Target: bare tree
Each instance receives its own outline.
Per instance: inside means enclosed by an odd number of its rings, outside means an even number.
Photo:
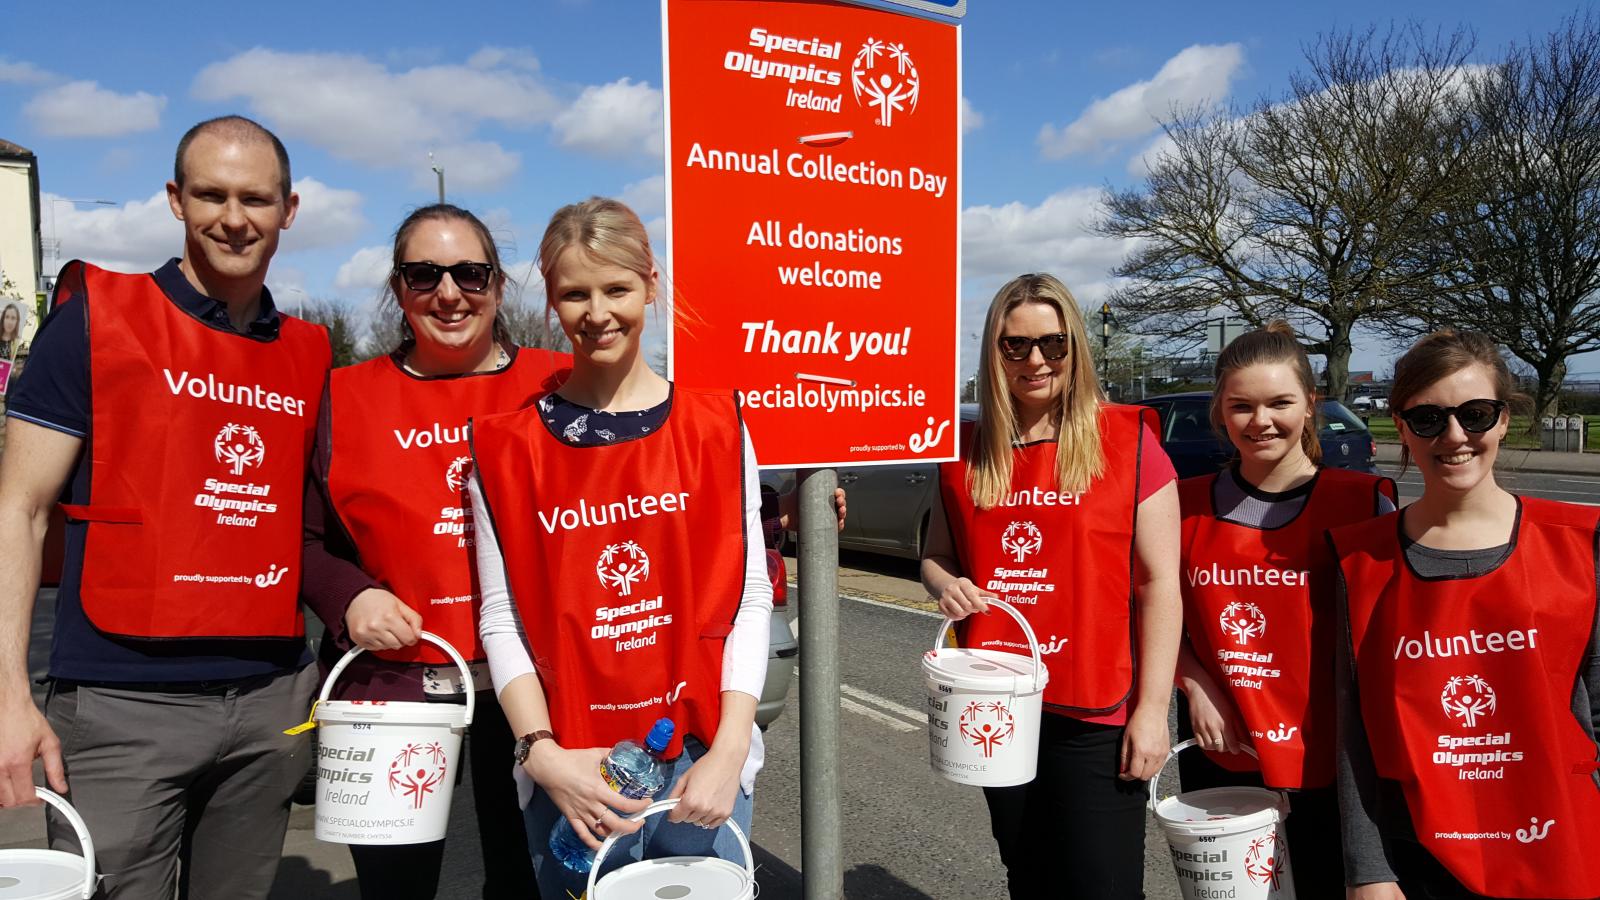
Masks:
[[[501,309],[501,319],[510,338],[517,346],[571,352],[571,342],[542,304],[533,303],[520,298],[507,298]]]
[[[1432,283],[1431,273],[1417,269],[1412,248],[1433,224],[1436,211],[1460,190],[1465,126],[1463,72],[1472,44],[1469,34],[1431,35],[1414,26],[1380,35],[1374,31],[1327,35],[1306,49],[1307,70],[1292,77],[1287,92],[1221,118],[1180,111],[1163,125],[1172,145],[1154,161],[1142,186],[1107,192],[1101,233],[1135,241],[1135,248],[1114,274],[1128,280],[1110,299],[1120,318],[1141,332],[1177,337],[1224,311],[1258,327],[1281,316],[1307,326],[1307,350],[1326,358],[1327,389],[1333,397],[1346,394],[1353,328],[1385,314],[1414,285]]]
[[[1543,39],[1512,48],[1505,62],[1473,79],[1470,107],[1477,126],[1470,159],[1470,192],[1442,211],[1435,240],[1421,246],[1425,267],[1438,273],[1438,281],[1417,297],[1397,330],[1421,331],[1445,323],[1485,332],[1528,366],[1537,380],[1535,409],[1538,414],[1555,414],[1570,355],[1600,350],[1600,23],[1587,15],[1570,18]]]
[[[346,366],[364,360],[358,351],[361,329],[354,312],[342,303],[326,299],[310,298],[302,306],[298,318],[327,327],[333,352],[333,368]]]

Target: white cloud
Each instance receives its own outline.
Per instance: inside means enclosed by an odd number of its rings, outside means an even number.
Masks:
[[[363,247],[337,269],[333,286],[340,291],[364,291],[380,289],[391,269],[391,248],[385,245]]]
[[[656,175],[627,185],[617,198],[630,207],[642,220],[663,215],[666,209],[666,199],[665,194],[666,180],[664,175]]]
[[[562,106],[545,84],[528,70],[534,59],[526,52],[492,48],[479,51],[467,65],[431,65],[397,70],[354,54],[281,52],[257,47],[202,69],[193,82],[192,93],[200,100],[220,102],[244,101],[252,113],[268,122],[285,138],[310,142],[341,158],[371,166],[412,169],[420,182],[432,181],[426,154],[432,149],[447,171],[447,188],[486,189],[503,183],[520,167],[520,156],[496,143],[469,139],[478,127],[489,124],[522,129],[549,122]]]
[[[0,58],[0,84],[44,84],[56,79],[54,75],[28,62],[12,62]]]
[[[963,96],[961,99],[960,110],[961,128],[963,132],[971,131],[983,126],[985,122],[985,116],[975,108],[967,97]]]
[[[999,206],[971,206],[962,212],[964,277],[970,281],[983,280],[998,284],[1022,272],[1045,271],[1058,275],[1083,300],[1086,289],[1103,293],[1110,269],[1120,262],[1128,248],[1123,241],[1093,234],[1092,225],[1103,212],[1100,188],[1080,187],[1060,191],[1033,207],[1017,201]]]
[[[294,190],[300,195],[300,208],[293,226],[283,234],[280,252],[289,252],[340,245],[355,239],[368,226],[362,211],[363,196],[356,191],[330,187],[313,178],[305,177],[294,181]]]
[[[1078,118],[1061,128],[1045,123],[1036,139],[1044,158],[1059,159],[1078,154],[1100,152],[1145,136],[1159,128],[1157,121],[1170,115],[1174,109],[1203,105],[1214,106],[1224,100],[1244,65],[1244,49],[1239,43],[1221,45],[1195,45],[1184,49],[1165,63],[1152,79],[1135,83],[1093,102]]]
[[[74,81],[41,91],[24,106],[23,113],[40,133],[53,137],[81,138],[114,137],[157,128],[168,98],[143,92],[120,94],[102,88],[94,81]]]
[[[573,104],[556,117],[553,124],[561,145],[567,148],[613,158],[640,156],[658,158],[662,155],[664,140],[663,98],[661,92],[647,84],[624,78],[608,84],[585,88]]]
[[[165,193],[162,189],[147,199],[128,202],[119,207],[79,206],[48,193],[41,194],[41,223],[47,238],[53,236],[60,242],[60,261],[82,259],[100,266],[122,272],[146,272],[158,267],[171,257],[182,255],[183,237],[180,223],[172,216]]]

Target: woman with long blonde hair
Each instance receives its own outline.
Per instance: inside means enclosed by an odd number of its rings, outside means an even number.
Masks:
[[[957,621],[963,647],[1017,649],[1016,625],[1003,616],[974,616],[998,596],[1021,612],[1038,635],[1049,673],[1036,779],[1025,786],[984,789],[1012,898],[1058,896],[1064,871],[1078,895],[1102,898],[1141,898],[1147,784],[1168,751],[1167,712],[1181,627],[1177,558],[1179,514],[1174,472],[1150,426],[1152,411],[1107,403],[1097,380],[1081,313],[1070,291],[1054,276],[1030,273],[1004,284],[990,305],[980,346],[978,422],[962,438],[963,461],[943,464],[922,569],[922,581],[945,615]],[[1024,580],[1006,574],[1019,568],[1030,570]]]

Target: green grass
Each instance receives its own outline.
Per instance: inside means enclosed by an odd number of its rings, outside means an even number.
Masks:
[[[1531,417],[1523,415],[1513,415],[1505,446],[1520,448],[1539,448],[1538,434],[1528,432]],[[1383,442],[1400,442],[1392,417],[1384,413],[1375,413],[1368,419],[1368,427],[1376,441]],[[1600,416],[1584,416],[1587,432],[1585,444],[1586,452],[1600,452]]]

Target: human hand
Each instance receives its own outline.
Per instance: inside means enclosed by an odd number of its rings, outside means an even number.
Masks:
[[[1214,752],[1238,753],[1243,743],[1244,728],[1232,699],[1206,675],[1182,679],[1181,686],[1188,699],[1190,722],[1199,746]]]
[[[972,581],[965,577],[958,577],[948,583],[938,598],[939,609],[942,614],[953,621],[959,621],[974,613],[985,613],[989,610],[987,600],[998,599],[995,595],[978,589]]]
[[[1345,892],[1347,900],[1405,900],[1405,895],[1396,882],[1378,882],[1354,887],[1347,887]]]
[[[598,850],[606,836],[615,833],[630,834],[642,827],[643,822],[630,822],[626,817],[649,807],[650,798],[630,799],[614,791],[600,774],[600,767],[610,748],[563,749],[551,739],[534,742],[524,768],[557,807],[579,838],[589,847]]]
[[[23,692],[20,698],[0,704],[0,721],[6,722],[6,728],[0,730],[0,808],[35,805],[41,802],[35,793],[32,768],[35,759],[42,759],[48,786],[58,793],[66,794],[68,789],[59,741],[47,721],[34,704],[30,694]]]
[[[379,588],[368,588],[359,593],[350,604],[345,615],[346,630],[352,643],[368,651],[398,649],[416,644],[420,638],[422,616],[389,591]]]
[[[1164,708],[1161,717],[1136,709],[1130,714],[1123,736],[1120,755],[1120,769],[1118,777],[1123,780],[1148,780],[1156,774],[1165,761],[1170,748],[1170,740],[1166,725]]]
[[[846,493],[844,489],[836,487],[834,494],[834,503],[837,515],[837,528],[841,533],[844,529],[847,515]]]
[[[680,798],[679,804],[667,814],[671,822],[686,822],[705,828],[719,828],[732,814],[740,785],[740,777],[744,759],[731,752],[720,752],[714,747],[692,764],[670,793],[668,798]]]

